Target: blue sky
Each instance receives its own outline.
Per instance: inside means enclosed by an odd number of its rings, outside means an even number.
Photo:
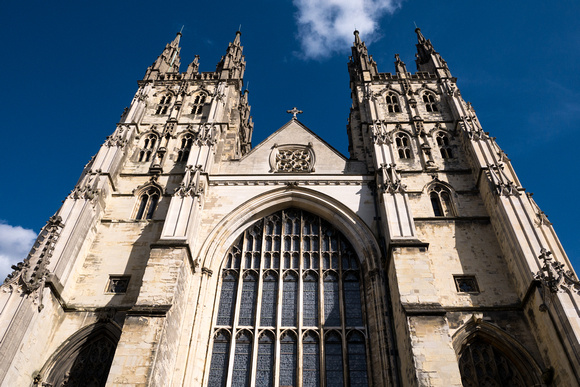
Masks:
[[[74,186],[82,168],[112,131],[124,107],[128,106],[146,69],[182,27],[182,72],[197,53],[200,57],[200,71],[212,71],[240,25],[247,64],[246,74],[255,125],[254,146],[291,118],[284,112],[294,106],[305,111],[299,119],[342,153],[347,154],[346,126],[350,102],[347,67],[353,29],[358,28],[381,72],[394,72],[393,55],[398,52],[410,71],[415,71],[415,22],[447,61],[465,99],[472,103],[483,126],[509,155],[522,183],[552,222],[571,260],[580,267],[580,245],[577,235],[580,206],[576,196],[580,185],[577,163],[580,108],[580,1],[515,1],[503,2],[352,0],[321,0],[186,2],[120,1],[82,2],[5,2],[0,13],[0,39],[2,51],[0,106],[4,133],[0,155],[4,181],[0,196],[0,277],[8,273],[8,261],[23,260],[33,239]]]

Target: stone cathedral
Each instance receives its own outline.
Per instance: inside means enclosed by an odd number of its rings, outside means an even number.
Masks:
[[[113,132],[84,169],[80,179],[57,213],[46,223],[28,257],[5,279],[0,292],[0,379],[2,386],[303,386],[578,386],[580,382],[580,284],[549,220],[520,183],[505,153],[481,126],[471,105],[465,102],[444,59],[417,28],[417,71],[412,74],[395,54],[395,73],[380,73],[356,30],[349,65],[352,105],[348,118],[349,158],[341,154],[298,120],[296,107],[290,120],[256,147],[251,147],[253,124],[243,80],[245,65],[239,31],[213,72],[199,72],[198,56],[180,73],[180,32],[147,70],[131,103]]]

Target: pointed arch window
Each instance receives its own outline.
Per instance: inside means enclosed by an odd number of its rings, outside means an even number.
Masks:
[[[207,96],[205,93],[198,93],[194,98],[191,114],[198,115],[202,113],[203,109],[204,106],[206,102]]]
[[[437,106],[437,102],[435,97],[432,93],[426,92],[423,95],[423,101],[425,105],[427,112],[438,112],[439,110]]]
[[[386,97],[386,101],[387,107],[389,113],[398,113],[402,110],[400,108],[398,96],[394,93],[390,91]]]
[[[363,323],[361,281],[358,259],[350,244],[338,230],[321,218],[302,210],[288,208],[261,219],[246,230],[227,254],[222,271],[218,311],[214,328],[213,350],[218,350],[218,356],[210,355],[211,363],[207,378],[209,386],[221,386],[221,380],[231,381],[231,385],[252,384],[259,386],[318,386],[338,380],[346,381],[351,372],[345,366],[352,362],[354,375],[367,381],[365,343],[366,331]],[[227,364],[223,364],[225,350],[215,343],[226,343],[225,333],[230,331],[236,342],[230,342]],[[361,336],[351,344],[344,336],[356,331]],[[255,380],[249,381],[249,375],[254,375]]]
[[[158,203],[161,194],[158,188],[152,186],[144,190],[143,190],[139,196],[138,205],[136,211],[135,220],[153,219],[153,215]]]
[[[158,139],[156,135],[151,133],[145,136],[143,140],[141,149],[139,153],[138,160],[140,162],[150,162],[152,154],[154,152],[156,144]]]
[[[50,386],[75,386],[80,385],[105,386],[120,335],[120,330],[110,324],[97,323],[91,326],[86,327],[69,338],[66,343],[59,352],[55,353],[39,373],[37,385]]]
[[[511,387],[522,387],[532,385],[527,383],[522,374],[511,360],[500,349],[489,343],[479,339],[476,339],[466,345],[459,359],[459,365],[463,386],[470,387],[490,386]]]
[[[409,159],[412,157],[411,144],[410,139],[408,135],[402,132],[398,132],[395,137],[395,142],[397,149],[398,154],[400,159]]]
[[[441,155],[443,159],[449,159],[453,158],[453,154],[449,138],[447,134],[443,132],[438,132],[436,136],[436,140],[440,150]]]
[[[181,137],[179,145],[180,146],[178,150],[176,162],[186,162],[189,156],[193,142],[193,135],[189,133],[187,133]]]
[[[439,217],[450,217],[456,215],[452,204],[451,195],[450,191],[445,187],[439,184],[432,186],[429,193],[434,215],[434,216]]]
[[[169,108],[172,101],[172,96],[170,94],[162,96],[157,107],[156,112],[157,115],[162,115],[167,114]]]

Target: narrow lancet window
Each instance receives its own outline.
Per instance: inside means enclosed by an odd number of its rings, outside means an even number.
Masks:
[[[447,217],[454,216],[455,214],[449,190],[441,185],[434,185],[431,189],[429,194],[433,210],[434,216],[439,217]]]
[[[436,103],[436,99],[434,95],[431,93],[427,92],[423,94],[423,101],[425,105],[427,112],[438,112],[439,110]]]
[[[198,115],[202,113],[204,104],[205,104],[207,96],[203,93],[199,94],[197,94],[194,98],[194,100],[192,109],[191,114]]]
[[[449,138],[446,134],[442,132],[438,132],[436,138],[437,143],[439,147],[441,155],[443,159],[449,159],[453,158],[453,155],[452,150],[450,144]]]
[[[401,111],[398,98],[396,94],[392,92],[389,92],[389,93],[386,97],[387,108],[389,113],[397,113]]]
[[[135,219],[139,220],[148,219],[153,219],[153,214],[157,206],[160,197],[160,193],[158,189],[154,187],[151,187],[142,192],[139,198],[139,203],[135,218]]]
[[[411,151],[410,138],[404,133],[400,132],[395,136],[395,141],[397,149],[398,154],[400,159],[410,159],[412,154]]]
[[[187,161],[188,158],[193,144],[193,136],[190,134],[187,134],[183,135],[180,141],[180,147],[178,150],[176,162],[183,162]]]

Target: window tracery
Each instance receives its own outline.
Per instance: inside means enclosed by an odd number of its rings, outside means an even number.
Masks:
[[[410,141],[409,136],[402,132],[398,132],[395,137],[395,142],[397,149],[398,154],[400,159],[410,159],[412,156]]]
[[[193,144],[193,135],[188,133],[181,137],[179,150],[178,150],[176,162],[183,162],[187,161],[188,158]]]
[[[449,217],[455,215],[451,198],[451,193],[447,188],[440,184],[436,184],[431,188],[429,193],[434,215],[434,216],[439,217]]]
[[[521,373],[510,359],[501,351],[496,347],[491,344],[480,339],[476,339],[466,345],[459,359],[459,365],[463,386],[470,387],[490,386],[507,387],[522,387],[527,386]]]
[[[425,105],[427,112],[438,112],[439,110],[437,106],[436,100],[435,96],[432,93],[426,92],[423,95],[423,101]]]
[[[169,95],[162,96],[156,110],[155,114],[160,115],[168,114],[167,113],[172,100],[172,96],[168,94]]]
[[[447,134],[443,132],[438,132],[436,136],[436,140],[440,150],[441,155],[443,159],[449,159],[453,158],[452,148],[451,147],[449,138]]]
[[[387,108],[389,113],[398,113],[401,111],[398,98],[396,94],[392,92],[389,92],[385,99],[386,99]]]
[[[248,228],[230,249],[224,261],[216,322],[214,329],[211,362],[208,378],[208,386],[223,386],[226,382],[233,386],[249,384],[249,375],[255,375],[256,386],[320,386],[325,378],[328,386],[337,381],[357,379],[355,385],[367,385],[366,331],[363,322],[358,258],[347,240],[331,225],[319,217],[297,208],[280,211],[264,218]],[[279,356],[273,356],[275,348],[279,348]]]
[[[200,93],[195,96],[191,112],[191,114],[198,115],[202,113],[204,104],[205,104],[207,96],[205,93]]]
[[[271,172],[299,173],[304,172],[314,172],[315,157],[312,148],[312,143],[307,146],[299,145],[287,145],[279,146],[275,144],[270,155],[270,160]]]
[[[152,218],[160,197],[160,192],[158,188],[152,186],[142,191],[142,192],[139,196],[138,205],[135,217],[136,220],[152,219]]]
[[[149,134],[144,138],[143,143],[143,147],[142,145],[141,150],[139,153],[138,161],[141,162],[148,162],[151,160],[151,156],[155,148],[155,146],[157,142],[157,136],[154,134]]]

